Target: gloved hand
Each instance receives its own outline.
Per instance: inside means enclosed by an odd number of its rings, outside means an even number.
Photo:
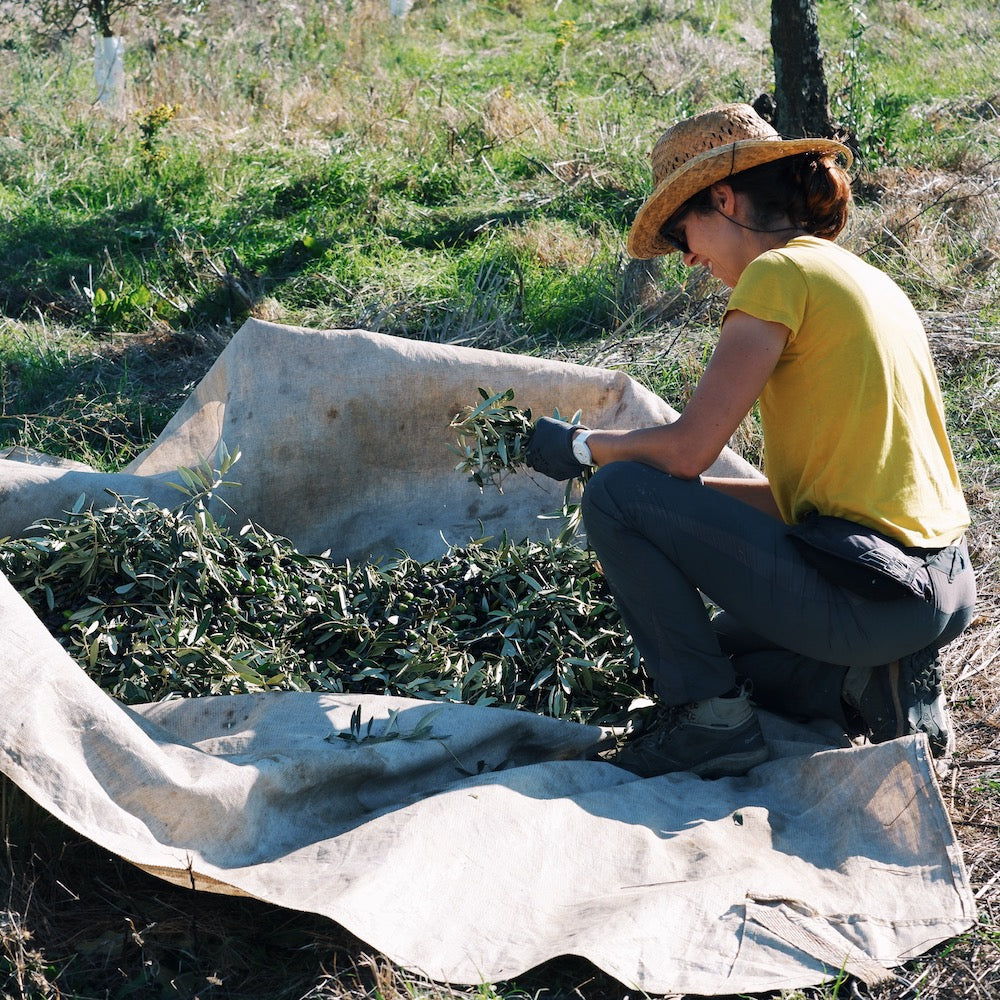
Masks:
[[[573,424],[542,415],[536,422],[526,447],[525,460],[529,467],[542,474],[557,481],[564,481],[581,475],[587,467],[580,463],[571,450],[574,431],[587,429],[580,425]]]

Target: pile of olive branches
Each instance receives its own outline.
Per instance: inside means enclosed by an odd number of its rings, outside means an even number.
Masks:
[[[426,563],[402,554],[387,563],[353,565],[301,553],[288,541],[250,523],[233,532],[208,511],[209,500],[239,456],[226,453],[217,469],[180,470],[184,499],[173,509],[162,508],[145,499],[119,496],[107,510],[75,509],[65,519],[40,522],[26,536],[0,544],[0,568],[68,651],[106,692],[130,704],[186,696],[282,689],[383,694],[518,708],[583,721],[613,721],[647,691],[636,653],[617,615],[601,572],[570,530],[548,541],[477,540]],[[480,487],[520,468],[531,431],[530,413],[514,406],[512,390],[495,394],[481,389],[482,403],[456,418],[454,425],[464,443],[460,465]]]
[[[27,536],[0,544],[1,569],[71,655],[106,692],[128,703],[188,696],[280,689],[391,694],[427,699],[507,706],[583,721],[611,720],[646,692],[637,657],[591,555],[567,539],[542,542],[477,541],[426,563],[402,555],[390,562],[352,566],[301,553],[287,541],[251,524],[232,532],[208,513],[206,486],[169,510],[142,499],[121,497],[108,511],[76,510],[63,520],[41,523]]]

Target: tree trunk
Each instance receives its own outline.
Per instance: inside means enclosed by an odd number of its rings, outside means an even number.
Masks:
[[[790,138],[808,136],[831,137],[837,129],[831,118],[819,36],[816,0],[771,0],[771,39],[775,69],[776,129],[784,136]]]
[[[90,17],[100,37],[108,38],[113,37],[114,33],[111,24],[111,13],[109,0],[88,0],[87,9]]]

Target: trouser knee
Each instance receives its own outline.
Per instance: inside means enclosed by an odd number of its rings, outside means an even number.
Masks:
[[[602,537],[619,529],[622,524],[622,514],[613,495],[618,491],[618,483],[622,477],[621,467],[627,463],[614,463],[598,469],[588,482],[581,499],[581,513],[585,529],[592,540]]]

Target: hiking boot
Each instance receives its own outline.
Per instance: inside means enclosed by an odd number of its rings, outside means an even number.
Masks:
[[[715,697],[681,706],[661,709],[649,730],[629,740],[617,754],[609,758],[610,762],[642,777],[650,777],[672,772],[690,772],[705,778],[742,775],[769,757],[756,714],[746,693],[742,691],[733,697]]]
[[[884,666],[873,668],[851,668],[845,679],[843,696],[845,702],[856,710],[871,742],[876,743],[918,733],[926,734],[934,757],[939,758],[949,754],[954,743],[950,715],[942,687],[943,671],[936,647],[930,646]]]

